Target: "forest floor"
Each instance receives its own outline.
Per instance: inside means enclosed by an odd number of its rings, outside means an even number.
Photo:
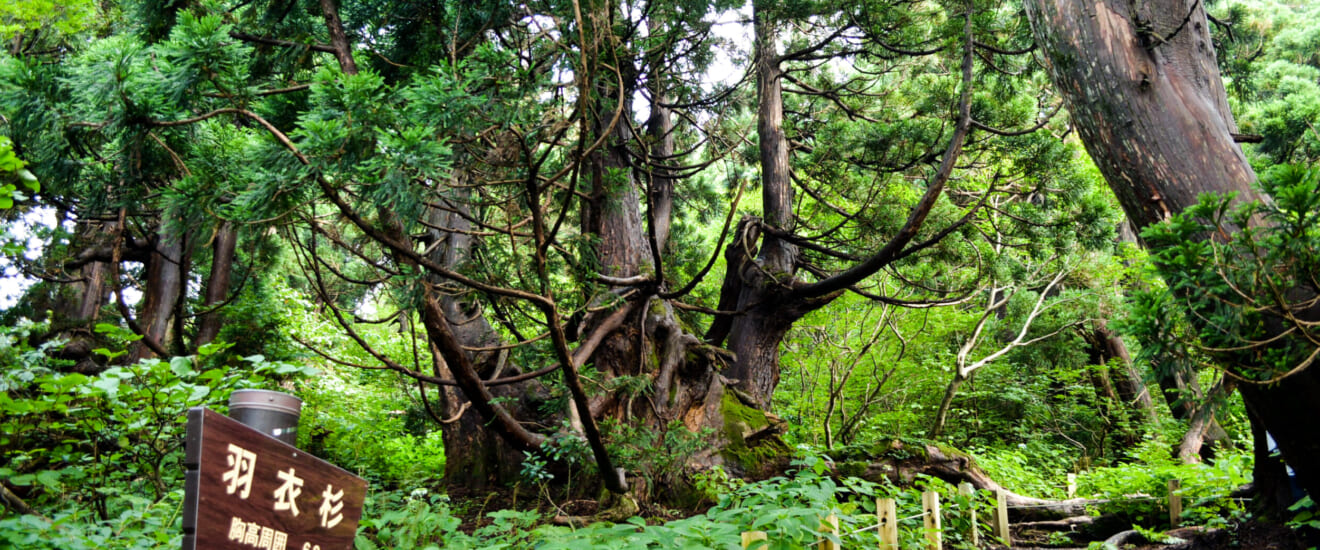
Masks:
[[[1242,549],[1263,550],[1304,550],[1310,547],[1297,532],[1281,525],[1251,521],[1239,525],[1232,529],[1217,529],[1208,531],[1182,545],[1162,547],[1167,549],[1190,550],[1238,550]]]
[[[1120,550],[1305,550],[1315,546],[1306,542],[1300,534],[1282,525],[1251,521],[1228,528],[1204,530],[1197,528],[1189,528],[1172,531],[1170,535],[1186,541],[1176,544],[1125,544]],[[1037,531],[1015,532],[1015,550],[1085,550],[1087,546],[1057,546],[1048,544],[1048,533]]]
[[[1187,527],[1167,533],[1184,541],[1176,544],[1124,544],[1119,550],[1305,550],[1316,547],[1320,540],[1307,541],[1303,535],[1282,525],[1249,520],[1226,528],[1210,529]],[[470,532],[490,524],[489,512],[504,509],[525,509],[532,504],[554,523],[566,523],[570,517],[573,523],[589,518],[599,511],[597,500],[583,499],[557,501],[553,507],[525,486],[517,490],[506,488],[478,494],[460,490],[455,495],[455,513],[462,521],[462,531]],[[1086,550],[1088,541],[1077,541],[1071,544],[1050,544],[1050,532],[1037,530],[1021,530],[1014,528],[1014,550]],[[676,510],[644,504],[640,514],[651,522],[663,522],[701,513],[701,510]],[[1009,548],[1000,546],[987,546],[996,550]]]

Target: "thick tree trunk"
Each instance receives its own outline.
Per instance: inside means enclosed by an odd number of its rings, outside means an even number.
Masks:
[[[1025,5],[1038,43],[1045,55],[1055,87],[1063,96],[1085,146],[1120,201],[1130,220],[1139,228],[1158,222],[1194,203],[1202,192],[1235,193],[1238,202],[1260,198],[1251,185],[1257,178],[1233,138],[1235,129],[1216,62],[1203,4],[1197,0],[1161,0],[1139,3],[1122,0],[1028,0]],[[1294,467],[1303,486],[1313,494],[1320,494],[1320,427],[1303,419],[1320,418],[1320,369],[1309,369],[1271,387],[1243,384],[1240,390],[1248,407],[1275,438],[1287,462]]]
[[[1263,512],[1266,517],[1281,522],[1292,518],[1286,511],[1295,501],[1285,465],[1272,451],[1267,432],[1257,416],[1248,410],[1248,417],[1251,427],[1254,445],[1253,486],[1255,495],[1254,503],[1259,511]]]
[[[81,268],[81,277],[84,281],[79,284],[79,303],[76,315],[78,320],[92,322],[96,321],[100,308],[106,304],[107,298],[107,288],[105,279],[107,275],[106,265],[102,262],[91,262]]]
[[[659,257],[667,246],[672,222],[675,181],[670,170],[666,166],[673,164],[675,151],[675,136],[671,109],[665,105],[672,99],[667,95],[666,86],[660,66],[661,58],[653,61],[653,68],[650,83],[651,104],[647,130],[650,143],[649,168],[649,221],[656,249],[653,255]]]
[[[749,395],[758,408],[769,411],[774,390],[779,381],[780,344],[787,332],[800,315],[791,315],[772,305],[767,304],[753,307],[734,322],[732,331],[729,336],[728,348],[737,359],[728,369],[726,375],[736,387]],[[744,288],[744,298],[741,303],[746,304],[766,296],[755,291],[762,289],[748,286]]]
[[[626,147],[633,136],[621,122],[614,130],[606,146],[593,154],[590,160],[590,177],[593,187],[589,202],[584,207],[584,227],[588,233],[600,237],[597,252],[601,275],[624,278],[637,275],[642,266],[649,266],[651,257],[649,245],[644,238],[646,232],[641,220],[640,199],[637,183],[633,177]],[[603,131],[609,128],[597,128]]]
[[[177,302],[181,295],[186,274],[184,270],[185,263],[186,236],[174,235],[162,228],[146,266],[146,274],[143,284],[143,296],[137,321],[143,332],[143,336],[163,346],[170,342],[170,330]],[[134,361],[156,355],[149,347],[140,343],[134,349],[130,357]]]
[[[736,301],[721,300],[721,309],[731,306],[741,313],[728,320],[728,349],[735,354],[735,362],[728,368],[726,376],[759,407],[768,410],[779,375],[780,342],[794,322],[810,310],[784,299],[794,282],[797,250],[792,244],[750,226],[755,220],[748,220],[747,224],[740,225],[739,239],[729,247],[742,247],[734,263],[727,266],[725,289],[730,297],[736,295]],[[763,224],[789,231],[794,225],[792,208],[793,196],[788,157],[788,142],[783,128],[782,67],[776,44],[778,34],[775,21],[766,15],[764,2],[755,2],[753,11],[756,40],[756,64],[758,99],[758,131],[761,178]],[[747,248],[758,236],[762,237],[755,260],[750,259]]]
[[[793,214],[793,191],[788,155],[788,140],[783,129],[783,71],[777,45],[779,35],[776,21],[765,14],[764,1],[754,2],[753,14],[756,40],[756,64],[758,99],[758,135],[763,203],[762,212],[765,225],[791,232],[795,225]],[[795,270],[796,247],[784,240],[765,234],[758,260],[759,266],[781,285],[790,280]]]
[[[1260,197],[1250,186],[1256,177],[1231,135],[1236,129],[1229,111],[1203,9],[1196,0],[1163,0],[1133,4],[1124,0],[1028,0],[1027,8],[1036,37],[1046,56],[1051,75],[1073,117],[1073,121],[1089,153],[1114,190],[1130,220],[1139,228],[1161,221],[1195,202],[1202,192],[1239,192],[1239,201]]]
[[[200,317],[198,331],[194,345],[200,346],[210,343],[215,340],[223,324],[224,316],[219,310],[221,304],[227,299],[232,278],[234,257],[238,236],[237,229],[232,222],[225,221],[221,223],[213,239],[211,268],[205,292],[203,307],[205,311]]]
[[[692,458],[696,464],[729,464],[734,471],[753,470],[759,465],[738,463],[723,452],[733,439],[739,441],[733,445],[746,449],[744,429],[729,429],[725,412],[746,407],[725,397],[725,377],[735,376],[715,370],[728,357],[724,351],[701,346],[701,342],[682,328],[671,305],[657,296],[628,297],[630,310],[618,329],[610,330],[590,359],[606,385],[621,377],[649,379],[649,391],[622,390],[597,393],[591,400],[591,417],[612,420],[653,431],[665,431],[676,421],[694,433],[711,430],[709,449]],[[628,279],[654,270],[654,254],[646,235],[654,233],[657,246],[664,246],[672,211],[672,182],[665,173],[658,177],[652,172],[650,227],[644,224],[639,207],[640,191],[627,147],[634,144],[635,137],[623,122],[610,129],[604,119],[595,123],[597,132],[610,132],[604,147],[588,158],[592,194],[582,210],[584,231],[597,237],[601,274],[612,279]],[[584,318],[582,334],[595,334],[611,317],[604,310]],[[608,88],[600,95],[627,103],[633,94]],[[764,413],[754,412],[741,416],[761,416],[763,421],[747,428],[747,433],[767,429]],[[626,296],[632,284],[614,284],[610,294]],[[653,119],[652,131],[668,133],[666,122]],[[673,147],[664,143],[666,137],[657,135],[662,156]],[[602,108],[599,112],[612,113],[614,108]],[[777,350],[777,339],[767,348]]]
[[[1238,387],[1249,411],[1255,414],[1276,442],[1284,460],[1296,473],[1299,484],[1312,496],[1320,494],[1320,435],[1317,423],[1310,419],[1320,418],[1320,402],[1315,397],[1320,394],[1320,371],[1313,367],[1274,387],[1265,387],[1243,384]]]
[[[439,403],[425,404],[440,422],[446,455],[445,482],[450,487],[480,492],[494,485],[506,485],[517,481],[523,454],[495,431],[487,428],[487,422],[460,387],[438,386]],[[521,373],[520,369],[509,361],[507,352],[475,350],[498,347],[501,339],[484,314],[475,292],[468,290],[463,292],[447,284],[448,291],[439,294],[439,305],[454,337],[466,349],[466,355],[481,377],[487,380]],[[429,256],[431,260],[455,272],[463,272],[477,242],[470,220],[470,183],[459,170],[444,208],[429,208],[426,215],[431,228],[427,239],[434,245]],[[490,391],[496,397],[506,400],[505,407],[521,418],[535,408],[530,402],[540,395],[540,386],[534,380],[523,383],[491,387]],[[433,362],[434,374],[440,378],[455,379],[456,375],[444,360],[435,355]],[[446,285],[446,280],[431,276],[427,284]]]

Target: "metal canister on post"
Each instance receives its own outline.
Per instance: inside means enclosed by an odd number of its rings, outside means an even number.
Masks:
[[[297,431],[302,403],[301,399],[287,393],[265,390],[246,389],[233,391],[229,401],[229,416],[241,423],[277,439],[291,446],[297,446]]]

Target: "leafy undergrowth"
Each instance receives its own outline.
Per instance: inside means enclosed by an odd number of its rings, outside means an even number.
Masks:
[[[44,515],[0,515],[0,548],[47,549],[121,549],[176,548],[180,545],[183,414],[191,406],[221,408],[232,389],[300,383],[310,412],[311,446],[372,479],[372,489],[356,543],[356,549],[524,548],[547,549],[626,548],[737,549],[745,531],[765,531],[770,548],[805,548],[831,536],[850,548],[878,546],[875,518],[877,497],[896,498],[903,549],[923,547],[920,492],[927,489],[941,493],[943,539],[947,548],[968,548],[968,510],[976,506],[980,518],[989,517],[989,495],[964,496],[942,482],[922,477],[906,488],[828,475],[827,460],[804,450],[790,474],[750,484],[713,470],[694,476],[694,487],[711,506],[691,515],[659,509],[623,522],[571,527],[551,524],[560,512],[528,510],[544,503],[451,499],[428,490],[444,463],[437,432],[410,428],[408,415],[392,412],[375,392],[352,393],[345,388],[374,378],[346,381],[328,375],[301,383],[309,369],[256,356],[222,359],[224,344],[206,348],[198,356],[137,362],[90,375],[63,372],[45,349],[26,346],[26,333],[40,327],[25,325],[0,331],[0,359],[10,366],[0,377],[0,449],[5,451],[0,480]],[[1184,466],[1169,456],[1167,439],[1154,438],[1131,453],[1123,465],[1089,469],[1078,477],[1079,494],[1106,500],[1092,512],[1121,515],[1131,524],[1162,531],[1167,480],[1181,480],[1186,524],[1221,526],[1245,517],[1240,502],[1219,498],[1246,482],[1250,456],[1224,452],[1213,465]],[[978,462],[1009,487],[1054,498],[1068,462],[1062,452],[1029,446],[978,452]],[[654,455],[675,448],[633,435],[637,454]],[[647,470],[654,479],[675,475],[672,463]],[[837,533],[823,531],[820,520],[832,514],[840,521]],[[537,493],[548,500],[552,492],[543,487]],[[354,412],[363,409],[381,412],[372,416]]]
[[[717,503],[703,513],[680,519],[659,522],[636,517],[619,524],[597,523],[578,528],[543,523],[547,518],[531,511],[502,510],[486,513],[482,527],[466,530],[458,509],[463,505],[450,502],[445,496],[416,491],[408,496],[378,495],[371,501],[356,543],[359,550],[383,548],[448,549],[534,548],[544,550],[596,548],[665,549],[739,549],[744,531],[765,531],[769,549],[805,549],[827,538],[851,547],[878,547],[879,541],[875,526],[877,497],[896,498],[900,525],[903,548],[921,548],[924,535],[920,513],[920,493],[924,488],[941,493],[943,529],[947,548],[965,547],[969,524],[967,510],[975,505],[984,516],[989,505],[989,495],[963,496],[942,482],[924,478],[906,489],[846,477],[841,483],[827,475],[825,460],[808,456],[795,464],[801,468],[786,476],[753,483],[726,481],[718,489]],[[822,519],[831,514],[839,519],[839,531],[833,534],[822,529]]]

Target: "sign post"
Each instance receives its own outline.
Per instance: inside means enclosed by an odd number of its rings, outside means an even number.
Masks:
[[[366,480],[220,414],[203,408],[189,409],[187,428],[183,550],[205,549],[314,550],[348,550],[352,548],[366,492]]]

